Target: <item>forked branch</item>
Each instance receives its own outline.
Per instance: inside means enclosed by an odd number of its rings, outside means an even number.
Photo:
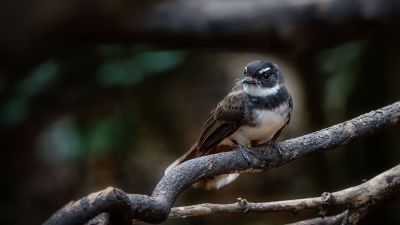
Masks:
[[[365,212],[371,207],[391,197],[396,197],[400,190],[400,165],[395,167],[382,173],[368,181],[354,187],[347,188],[347,189],[331,193],[325,192],[319,197],[282,201],[258,203],[249,202],[244,199],[238,199],[237,203],[227,204],[209,204],[209,203],[173,208],[171,210],[170,217],[175,218],[185,218],[191,216],[226,215],[236,214],[255,213],[288,212],[295,214],[301,210],[308,209],[315,209],[319,210],[321,215],[325,215],[326,211],[331,207],[336,206],[342,206],[352,209],[336,216],[314,219],[315,221],[325,220],[326,224],[336,224],[333,222],[342,221],[348,218],[351,212]],[[362,218],[352,218],[357,220]],[[307,224],[312,224],[309,220]]]
[[[237,150],[203,157],[190,160],[174,168],[162,178],[154,190],[151,196],[135,194],[128,194],[116,188],[108,188],[102,191],[88,195],[77,201],[69,203],[54,214],[43,224],[48,225],[60,225],[83,224],[95,217],[96,224],[131,224],[133,219],[151,223],[159,223],[168,218],[172,206],[180,193],[201,178],[236,172],[252,172],[263,171],[280,166],[307,155],[332,149],[339,146],[348,144],[362,137],[368,136],[386,128],[396,125],[400,122],[400,102],[396,102],[388,106],[362,115],[353,119],[316,132],[282,142],[278,144],[282,152],[281,156],[274,147],[266,145],[253,148],[256,156],[250,156],[250,164]],[[350,194],[348,195],[336,195],[332,200],[344,205],[349,198],[354,198],[357,203],[361,195]],[[398,171],[398,166],[389,171]],[[343,191],[349,192],[349,188]],[[109,213],[106,217],[104,213]],[[96,217],[101,214],[101,217]]]

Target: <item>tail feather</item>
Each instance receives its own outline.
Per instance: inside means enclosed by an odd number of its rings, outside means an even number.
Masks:
[[[194,144],[186,153],[181,156],[166,168],[164,174],[166,174],[174,167],[190,159],[195,158],[197,151],[197,144]]]
[[[164,174],[167,174],[171,169],[180,164],[188,160],[198,157],[206,155],[229,151],[232,149],[232,143],[223,143],[205,151],[199,152],[197,148],[197,144],[194,144],[186,153],[181,156],[166,168]],[[202,179],[197,182],[192,186],[195,188],[203,188],[209,190],[218,189],[236,180],[239,175],[237,172],[232,174],[225,174],[206,179]]]
[[[214,178],[202,179],[200,180],[194,184],[193,185],[194,188],[203,188],[209,190],[218,189],[223,187],[227,185],[236,180],[239,176],[239,174],[237,173],[234,173],[230,174],[224,174],[213,177]]]

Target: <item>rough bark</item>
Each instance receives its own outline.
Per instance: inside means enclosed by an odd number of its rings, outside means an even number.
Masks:
[[[238,199],[237,203],[229,204],[211,204],[207,203],[203,204],[188,206],[172,208],[169,216],[175,218],[185,218],[191,216],[224,215],[250,213],[287,212],[295,213],[305,209],[318,209],[323,215],[331,206],[343,206],[352,210],[346,212],[347,217],[352,217],[352,220],[360,220],[367,210],[366,209],[387,199],[396,197],[400,190],[400,165],[395,167],[382,173],[368,181],[356,186],[343,190],[331,193],[325,191],[320,197],[300,199],[284,201],[257,203],[249,202],[244,199]],[[339,220],[339,215],[323,219],[331,224],[335,221]]]
[[[95,216],[105,212],[110,213],[109,220],[104,220],[104,223],[113,222],[114,215],[123,215],[121,220],[116,221],[121,224],[130,224],[131,219],[152,223],[159,223],[167,219],[173,204],[180,193],[200,178],[235,172],[256,172],[263,171],[280,166],[307,155],[332,149],[339,146],[348,144],[358,139],[372,134],[383,129],[396,125],[400,122],[400,102],[396,102],[388,106],[362,115],[356,118],[310,134],[278,143],[275,147],[267,145],[255,147],[253,151],[255,156],[250,156],[250,162],[245,159],[239,151],[234,151],[207,156],[190,160],[174,168],[162,178],[150,196],[135,194],[128,194],[116,188],[108,188],[102,191],[92,194],[77,201],[70,203],[51,216],[44,224],[49,225],[59,225],[84,224]],[[344,197],[336,196],[328,201],[344,202],[350,198],[362,205],[362,198],[372,198],[353,191]],[[392,176],[386,182],[398,182],[398,178]],[[379,182],[372,188],[379,188]],[[398,171],[398,166],[390,170]],[[377,193],[375,189],[370,193]],[[279,154],[277,148],[283,153]],[[347,188],[344,192],[350,192]],[[98,222],[95,224],[103,224]]]

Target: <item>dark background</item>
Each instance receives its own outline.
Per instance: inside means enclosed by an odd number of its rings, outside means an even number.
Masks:
[[[399,1],[356,1],[344,4],[340,1],[205,1],[200,3],[195,1],[97,1],[38,0],[26,2],[19,0],[0,4],[0,121],[1,159],[0,224],[40,224],[66,203],[109,186],[118,187],[129,193],[150,194],[167,166],[194,143],[209,112],[233,85],[233,80],[242,76],[243,68],[250,60],[269,59],[281,66],[294,101],[294,111],[290,126],[285,129],[281,139],[296,137],[343,121],[398,100],[400,95]],[[178,199],[176,206],[207,202],[218,203],[230,203],[241,197],[254,202],[270,201],[319,196],[323,191],[335,191],[359,184],[363,181],[398,164],[400,157],[399,128],[397,127],[358,141],[354,144],[299,160],[268,172],[242,175],[235,183],[217,191],[187,190]],[[310,210],[293,216],[285,213],[205,217],[166,220],[165,224],[281,224],[317,216],[317,212]],[[383,205],[371,212],[361,224],[400,224],[400,205],[398,200]],[[328,215],[338,213],[341,209],[328,211]]]

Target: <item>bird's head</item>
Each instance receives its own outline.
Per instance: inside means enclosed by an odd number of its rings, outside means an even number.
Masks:
[[[255,96],[264,97],[275,94],[279,90],[281,86],[283,86],[284,81],[282,76],[281,71],[277,65],[270,62],[265,61],[261,60],[256,60],[247,64],[247,65],[244,69],[244,77],[241,81],[243,85],[244,90],[248,95]]]

